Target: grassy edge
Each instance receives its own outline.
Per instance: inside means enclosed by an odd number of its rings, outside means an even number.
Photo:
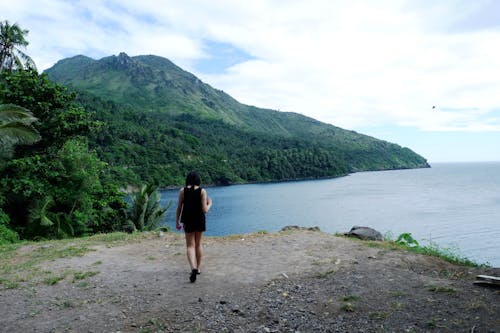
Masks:
[[[94,246],[103,245],[110,247],[127,244],[158,237],[158,233],[154,232],[139,232],[133,233],[113,232],[115,233],[100,234],[84,237],[58,240],[32,241],[23,241],[12,244],[8,244],[0,245],[0,290],[18,288],[27,283],[32,284],[45,283],[50,280],[58,278],[47,272],[41,271],[40,265],[46,262],[55,260],[61,258],[68,258],[82,256],[91,251],[95,251]]]
[[[365,241],[359,240],[370,247],[377,247],[392,250],[401,250],[439,258],[448,262],[459,266],[487,268],[492,267],[487,263],[479,263],[466,257],[460,255],[451,249],[442,247],[435,243],[423,246],[417,244],[419,243],[402,244],[386,236],[386,238],[382,241]],[[360,239],[344,236],[346,235],[338,233],[334,235],[337,237],[353,239]]]

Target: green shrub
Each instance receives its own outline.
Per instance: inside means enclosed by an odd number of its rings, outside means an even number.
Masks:
[[[17,233],[9,228],[8,227],[10,220],[7,214],[6,215],[0,207],[0,245],[9,244],[14,243],[19,241],[19,237]]]
[[[3,224],[0,224],[0,245],[15,243],[19,241],[19,237],[17,233],[9,228]]]
[[[401,245],[408,247],[418,247],[419,245],[419,243],[412,237],[411,233],[403,233],[399,235],[395,242],[400,245]]]
[[[432,242],[428,245],[424,246],[420,245],[411,235],[411,233],[404,233],[398,236],[394,243],[416,253],[437,257],[454,264],[471,267],[488,267],[488,264],[479,264],[474,261],[462,256],[458,254],[456,250],[452,250],[447,248],[443,248]]]

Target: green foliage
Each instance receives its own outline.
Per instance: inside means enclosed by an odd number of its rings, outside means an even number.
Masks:
[[[411,233],[403,233],[399,235],[395,242],[400,245],[402,245],[408,247],[418,247],[419,245],[418,241],[416,240],[412,237]]]
[[[0,104],[0,160],[11,157],[13,148],[16,144],[32,144],[40,139],[38,132],[31,125],[38,120],[34,117],[29,110],[12,104]]]
[[[45,74],[40,75],[34,70],[27,71],[3,72],[0,76],[0,103],[18,105],[31,111],[39,121],[32,125],[39,132],[41,139],[37,144],[17,151],[17,157],[25,156],[43,152],[51,147],[60,147],[70,138],[87,135],[93,130],[99,127],[99,123],[93,120],[91,114],[87,112],[74,101],[75,95],[68,92],[67,88],[51,82]]]
[[[15,243],[19,241],[19,237],[17,233],[9,228],[9,224],[10,220],[9,216],[0,208],[0,246],[2,245]],[[0,206],[3,202],[3,198],[0,192]]]
[[[463,266],[474,267],[488,267],[488,264],[479,264],[476,262],[460,255],[456,253],[458,252],[447,248],[443,248],[434,243],[430,243],[429,245],[425,246],[420,245],[411,235],[411,233],[404,233],[399,235],[397,239],[393,244],[397,244],[410,251],[426,255],[440,258],[454,264]]]
[[[39,75],[34,71],[15,71],[11,73],[4,72],[0,77],[0,103],[14,103],[30,109],[39,121],[33,124],[43,138],[35,145],[18,147],[12,158],[2,165],[2,176],[0,180],[0,197],[6,198],[0,202],[0,208],[10,217],[9,228],[17,232],[23,238],[34,239],[76,237],[91,233],[121,230],[126,214],[127,206],[105,163],[98,158],[97,154],[89,149],[87,141],[82,135],[88,135],[89,131],[99,125],[84,109],[73,102],[75,95],[68,93],[66,89],[49,81],[46,75]]]
[[[167,211],[171,204],[171,200],[166,207],[160,207],[160,195],[156,186],[150,185],[143,185],[139,191],[132,194],[132,203],[129,218],[135,229],[139,231],[148,231],[156,229],[163,220]]]
[[[75,139],[67,141],[59,150],[49,152],[45,155],[37,155],[11,161],[5,166],[5,171],[10,177],[0,180],[8,196],[9,204],[6,208],[16,229],[25,237],[60,238],[84,235],[91,231],[91,226],[96,225],[95,220],[106,206],[107,199],[102,196],[106,194],[100,180],[100,174],[104,168],[104,164],[98,160],[95,154],[89,152],[85,142]]]

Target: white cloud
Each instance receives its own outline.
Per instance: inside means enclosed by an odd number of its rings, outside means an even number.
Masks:
[[[0,5],[0,11],[7,18],[30,30],[28,51],[42,70],[63,57],[84,54],[97,58],[125,51],[130,55],[155,54],[166,57],[202,78],[213,86],[227,92],[243,103],[264,107],[297,112],[346,128],[395,125],[412,126],[423,130],[500,131],[499,121],[490,112],[500,108],[500,87],[500,27],[490,26],[486,29],[479,29],[479,14],[495,3],[487,1],[442,1],[438,3],[416,1],[331,1],[327,0],[297,1],[164,1],[142,0],[68,2],[60,0],[19,0],[13,3]],[[204,40],[229,43],[251,55],[252,59],[234,66],[219,74],[207,74],[196,70],[195,61],[205,55],[203,49]],[[454,109],[454,112],[442,112],[443,109]]]

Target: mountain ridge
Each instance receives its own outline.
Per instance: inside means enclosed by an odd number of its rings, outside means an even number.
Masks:
[[[95,113],[98,119],[106,121],[109,139],[105,142],[96,137],[91,138],[91,142],[103,159],[115,167],[129,169],[125,156],[117,160],[117,151],[124,150],[124,146],[147,155],[158,149],[169,149],[150,132],[154,128],[162,139],[178,146],[169,148],[177,153],[165,159],[152,158],[156,167],[162,167],[164,176],[153,176],[154,181],[162,183],[166,178],[180,182],[180,168],[213,168],[206,164],[207,160],[216,165],[215,169],[206,172],[205,177],[216,183],[221,180],[226,183],[329,177],[358,171],[429,167],[425,159],[407,148],[355,132],[343,129],[294,112],[284,112],[242,104],[226,93],[212,87],[167,59],[158,56],[148,55],[130,57],[122,52],[118,56],[114,55],[97,60],[81,55],[60,60],[51,68],[45,71],[49,78],[78,92],[80,102]],[[176,170],[173,177],[166,177],[166,166],[172,167],[172,161]],[[127,131],[144,133],[145,139],[133,137]],[[150,172],[139,172],[138,177],[143,180],[150,178]],[[267,165],[259,165],[262,158],[273,162]],[[251,158],[241,155],[244,150]],[[150,130],[146,135],[144,128]],[[156,145],[148,146],[154,141]]]

